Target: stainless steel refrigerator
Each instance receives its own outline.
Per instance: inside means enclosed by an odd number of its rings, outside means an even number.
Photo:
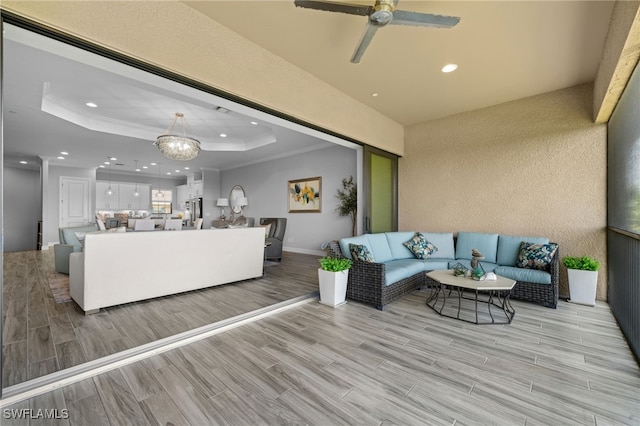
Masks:
[[[199,218],[203,218],[202,206],[203,201],[201,197],[197,198],[191,199],[186,202],[186,208],[189,212],[189,216],[190,216],[188,221],[187,226],[193,226],[195,221]]]

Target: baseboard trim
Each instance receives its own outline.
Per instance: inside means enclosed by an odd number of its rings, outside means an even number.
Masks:
[[[121,367],[182,346],[207,338],[241,326],[311,302],[318,299],[318,292],[314,292],[301,296],[250,312],[153,342],[73,367],[64,370],[8,387],[3,389],[0,401],[0,409],[11,405],[80,381]]]
[[[325,256],[327,252],[320,250],[306,249],[302,248],[290,247],[285,246],[284,248],[283,246],[283,251],[287,252],[291,252],[305,254],[323,256]]]

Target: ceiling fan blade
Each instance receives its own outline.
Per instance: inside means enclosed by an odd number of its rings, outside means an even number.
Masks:
[[[324,11],[344,13],[353,15],[368,16],[373,11],[373,7],[369,6],[361,6],[321,1],[317,1],[295,0],[294,2],[295,6],[300,7]]]
[[[393,19],[389,24],[396,25],[407,25],[431,27],[442,28],[450,28],[456,25],[460,21],[460,17],[446,16],[415,12],[400,10],[393,11]]]
[[[369,45],[378,28],[378,26],[371,25],[367,23],[364,34],[363,34],[362,38],[351,59],[351,63],[359,63],[362,56]]]

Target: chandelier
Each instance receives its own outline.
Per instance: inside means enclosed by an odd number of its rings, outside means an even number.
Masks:
[[[186,161],[195,158],[200,152],[200,142],[196,139],[187,136],[186,132],[188,127],[183,113],[177,112],[170,126],[167,130],[166,134],[157,137],[157,141],[154,143],[164,156],[173,160],[181,160]],[[182,135],[173,134],[174,127],[178,121],[182,128]]]

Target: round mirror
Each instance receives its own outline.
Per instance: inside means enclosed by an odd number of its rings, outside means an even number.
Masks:
[[[238,214],[242,212],[243,204],[243,200],[246,204],[246,195],[243,187],[239,185],[234,185],[231,190],[229,197],[229,205],[231,210],[234,214]]]

